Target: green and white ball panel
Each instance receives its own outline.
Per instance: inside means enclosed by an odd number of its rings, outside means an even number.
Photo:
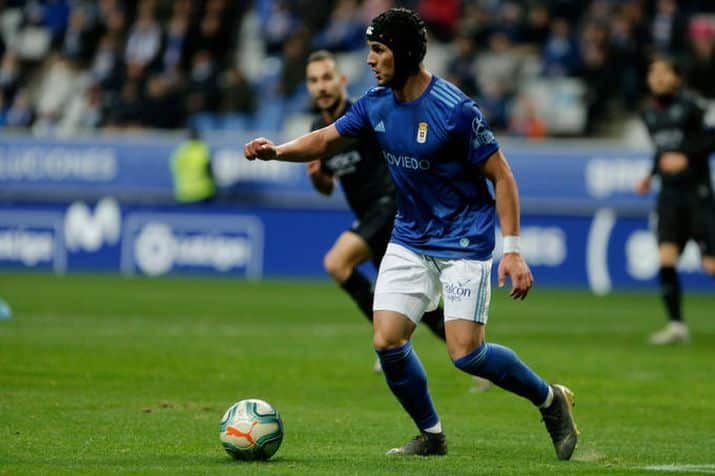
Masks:
[[[263,400],[253,399],[239,401],[230,407],[223,416],[220,425],[220,438],[226,451],[237,459],[267,459],[277,451],[282,441],[283,433],[282,422],[278,413],[272,406]]]

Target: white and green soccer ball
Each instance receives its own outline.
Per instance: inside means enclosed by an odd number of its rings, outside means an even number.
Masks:
[[[272,406],[263,400],[253,399],[246,399],[233,404],[225,413],[220,423],[220,438],[226,452],[236,459],[243,460],[266,460],[276,453],[280,446],[283,438],[283,424],[279,414]]]

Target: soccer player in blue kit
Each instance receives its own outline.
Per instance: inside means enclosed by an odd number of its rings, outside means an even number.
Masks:
[[[422,19],[413,11],[397,7],[374,17],[366,32],[369,50],[367,62],[375,74],[379,86],[368,90],[336,123],[280,145],[259,137],[244,146],[246,159],[306,162],[344,148],[350,141],[368,134],[376,137],[396,186],[398,210],[390,243],[379,270],[374,299],[373,344],[381,363],[388,386],[421,432],[417,437],[386,454],[431,456],[447,454],[446,438],[429,393],[425,371],[411,345],[411,336],[425,311],[435,308],[443,296],[447,351],[457,369],[490,380],[495,384],[524,398],[539,408],[559,459],[571,459],[579,435],[572,415],[573,393],[563,385],[548,385],[508,348],[484,341],[490,298],[490,274],[494,244],[495,214],[499,218],[504,237],[503,254],[497,274],[500,288],[508,275],[512,281],[511,297],[524,300],[533,284],[533,276],[519,252],[519,201],[516,183],[508,164],[478,107],[454,85],[428,72],[421,63],[426,51],[426,32]],[[493,182],[493,195],[487,185],[487,180]]]

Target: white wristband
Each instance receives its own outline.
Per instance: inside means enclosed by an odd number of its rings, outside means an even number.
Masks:
[[[520,236],[503,236],[503,253],[515,253],[520,254]]]

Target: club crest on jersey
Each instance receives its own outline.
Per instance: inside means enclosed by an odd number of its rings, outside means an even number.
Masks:
[[[483,116],[477,115],[472,122],[472,129],[474,134],[473,145],[474,148],[478,148],[479,146],[489,144],[497,142],[494,135],[488,128],[484,120]]]
[[[418,143],[422,144],[426,142],[428,126],[429,125],[425,122],[421,122],[418,124],[418,128],[417,135],[416,139]]]

